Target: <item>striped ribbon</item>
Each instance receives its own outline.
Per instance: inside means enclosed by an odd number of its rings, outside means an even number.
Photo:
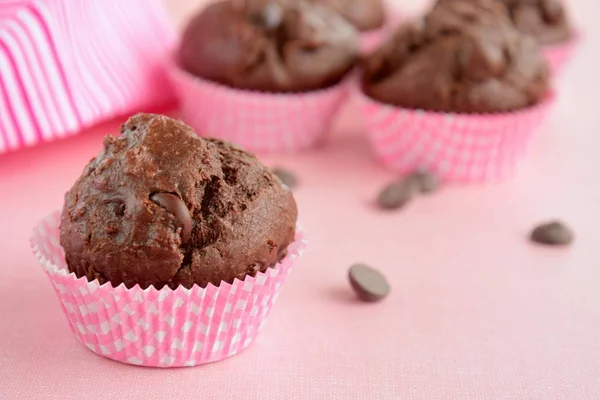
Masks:
[[[84,128],[114,116],[166,106],[174,100],[163,67],[165,56],[174,41],[174,33],[168,23],[160,0],[115,0],[93,1],[67,0],[0,0],[0,153],[74,134]]]

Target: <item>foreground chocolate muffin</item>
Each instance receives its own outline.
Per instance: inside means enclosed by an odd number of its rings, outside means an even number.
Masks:
[[[520,33],[512,24],[504,7],[493,0],[453,0],[439,3],[422,19],[399,27],[394,36],[364,62],[363,88],[366,94],[376,100],[406,108],[448,112],[487,113],[517,110],[541,102],[546,96],[549,88],[548,69],[535,40]]]
[[[312,2],[326,5],[342,16],[360,31],[366,31],[380,28],[384,25],[386,16],[384,5],[382,0],[311,0]]]
[[[240,89],[258,90],[269,92],[301,92],[326,88],[339,82],[354,65],[358,54],[357,32],[348,22],[326,7],[301,1],[250,0],[240,1],[233,0],[217,2],[209,5],[191,20],[184,31],[178,55],[180,66],[195,76]]]
[[[241,279],[273,266],[285,256],[287,247],[294,239],[297,214],[296,204],[290,191],[252,155],[230,144],[217,140],[199,138],[192,129],[180,122],[161,115],[139,114],[128,120],[122,128],[120,137],[106,136],[102,152],[88,164],[83,173],[66,195],[60,228],[60,239],[69,269],[78,276],[118,285],[162,288],[166,285],[171,287],[216,284]]]
[[[505,6],[515,26],[522,32],[536,38],[541,44],[546,45],[557,44],[567,41],[573,37],[573,31],[564,5],[561,0],[496,0]],[[449,2],[457,0],[439,0],[439,2]]]

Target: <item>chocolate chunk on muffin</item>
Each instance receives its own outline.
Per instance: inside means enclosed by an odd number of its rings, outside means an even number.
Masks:
[[[209,5],[191,20],[184,31],[178,56],[181,67],[196,76],[235,88],[273,92],[302,92],[326,88],[339,82],[354,66],[358,53],[357,32],[347,21],[326,7],[301,1],[265,0],[232,0],[217,2]]]
[[[383,0],[311,0],[312,2],[324,4],[332,9],[343,17],[360,31],[367,31],[380,28],[384,25],[386,16]]]
[[[522,32],[536,38],[541,44],[546,45],[557,44],[569,40],[573,35],[573,31],[564,5],[561,0],[496,0],[505,6],[515,26]],[[439,2],[449,2],[457,0],[439,0]]]
[[[363,87],[366,94],[376,100],[402,107],[432,111],[475,113],[488,113],[518,110],[538,103],[546,97],[549,87],[548,68],[535,39],[520,33],[512,24],[504,7],[493,0],[454,0],[439,3],[422,19],[399,27],[391,39],[364,61]]]
[[[120,137],[106,136],[102,152],[88,164],[83,173],[66,195],[60,228],[60,237],[69,269],[78,276],[118,285],[162,288],[167,284],[170,288],[214,285],[266,271],[285,256],[288,245],[294,240],[297,209],[292,193],[264,166],[252,155],[226,142],[198,137],[192,129],[180,122],[161,115],[139,114],[128,120],[122,128]]]

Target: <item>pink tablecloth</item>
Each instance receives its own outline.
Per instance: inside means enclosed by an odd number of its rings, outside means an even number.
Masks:
[[[69,330],[48,281],[28,249],[27,234],[36,221],[62,204],[62,196],[90,158],[100,149],[102,134],[117,131],[117,123],[107,124],[75,138],[0,157],[0,251],[4,258],[0,270],[0,399],[224,399],[381,400],[437,399],[600,400],[600,157],[600,114],[597,110],[600,26],[595,20],[600,12],[600,2],[579,0],[572,5],[587,34],[578,58],[566,72],[560,85],[558,105],[534,146],[534,153],[516,180],[488,187],[449,187],[437,195],[417,201],[398,213],[380,213],[371,206],[375,193],[391,176],[370,158],[353,103],[346,108],[325,148],[297,156],[268,157],[265,161],[284,165],[296,171],[303,183],[296,193],[311,245],[289,279],[262,335],[247,352],[224,362],[190,369],[154,370],[122,365],[96,356],[77,342]],[[365,260],[386,272],[394,291],[384,303],[369,306],[355,302],[346,282],[346,269],[351,262]],[[534,247],[525,240],[533,223],[555,217],[563,218],[576,229],[577,241],[570,249],[559,250]]]

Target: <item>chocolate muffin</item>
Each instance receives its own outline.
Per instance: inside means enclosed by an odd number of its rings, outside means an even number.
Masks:
[[[122,128],[120,137],[106,136],[102,152],[88,164],[83,173],[66,195],[60,228],[60,239],[69,269],[78,276],[118,285],[162,288],[166,285],[172,288],[182,285],[187,288],[232,281],[267,270],[284,257],[288,246],[294,240],[297,209],[292,193],[253,156],[233,145],[217,140],[199,138],[192,129],[180,122],[161,115],[139,114],[130,118]]]
[[[548,69],[535,40],[520,33],[512,24],[504,7],[492,0],[454,0],[438,3],[423,19],[400,26],[391,39],[364,61],[363,91],[373,99],[406,108],[448,112],[479,113],[501,112],[521,109],[542,101],[547,94],[549,86]]]
[[[358,54],[357,32],[349,23],[328,8],[303,1],[265,0],[230,0],[210,4],[190,21],[183,34],[179,51],[179,63],[183,69],[196,76],[235,88],[273,92],[301,92],[326,88],[339,82],[354,65]]]
[[[534,37],[543,45],[548,45],[555,44],[567,41],[572,37],[573,33],[565,8],[561,0],[495,0],[504,4],[508,11],[510,17],[517,28],[522,32],[530,35]],[[439,0],[441,2],[456,0]]]
[[[385,8],[382,0],[311,0],[312,2],[326,5],[342,16],[360,31],[367,31],[380,28],[384,25],[385,19]]]

